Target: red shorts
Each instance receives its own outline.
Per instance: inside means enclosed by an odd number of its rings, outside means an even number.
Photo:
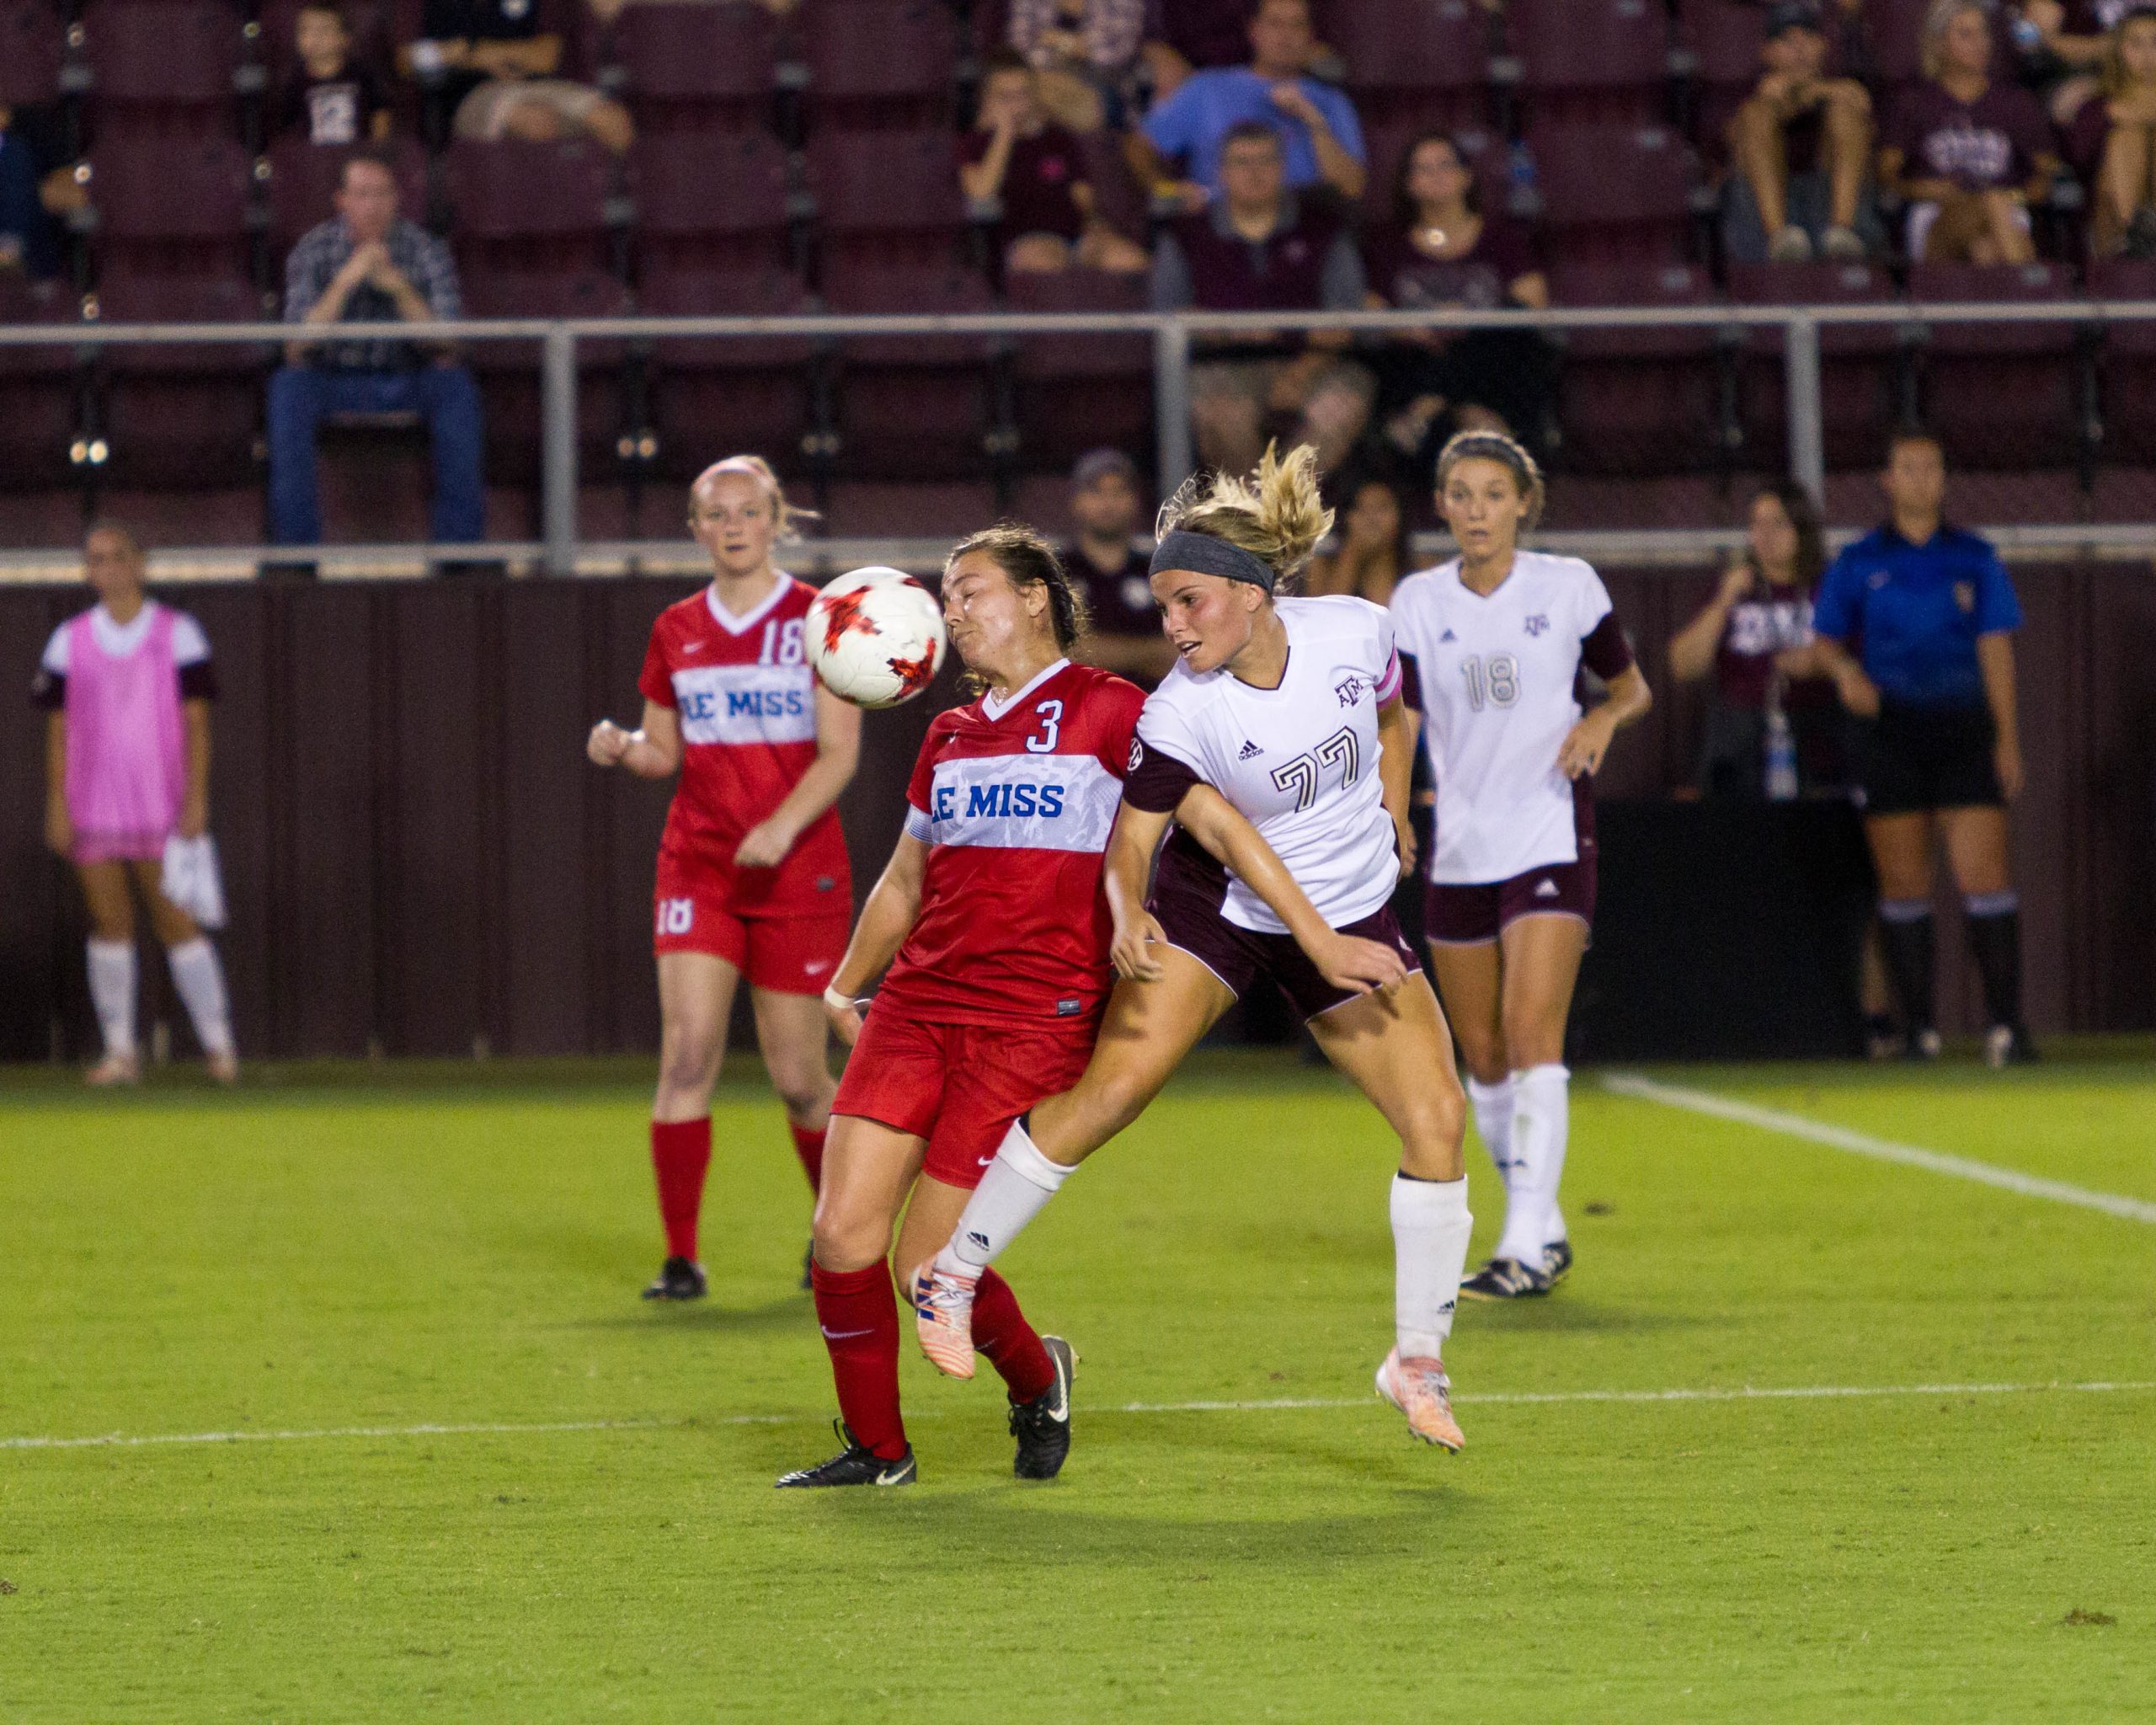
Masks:
[[[1467,884],[1428,884],[1425,901],[1426,937],[1433,943],[1450,945],[1477,944],[1497,941],[1504,928],[1522,916],[1538,914],[1570,914],[1592,927],[1597,890],[1596,860],[1591,838],[1583,843],[1579,861],[1535,868],[1502,882]]]
[[[737,913],[722,881],[672,868],[662,856],[654,894],[654,953],[696,952],[714,955],[735,967],[753,987],[787,994],[820,995],[830,983],[848,943],[851,918],[846,911],[789,916],[743,916]]]
[[[927,1140],[923,1172],[947,1184],[970,1190],[978,1184],[1011,1123],[1039,1102],[1073,1087],[1086,1069],[1096,1040],[1097,1026],[1038,1028],[927,1023],[871,1006],[839,1085],[832,1114],[866,1119]]]

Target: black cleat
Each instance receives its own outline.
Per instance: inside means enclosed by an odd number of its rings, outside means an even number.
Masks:
[[[643,1298],[648,1300],[687,1300],[704,1297],[707,1292],[707,1275],[701,1266],[686,1257],[674,1256],[666,1258],[657,1278],[643,1290]]]
[[[1492,1258],[1461,1283],[1460,1292],[1463,1296],[1476,1300],[1502,1300],[1545,1295],[1550,1290],[1551,1281],[1542,1271],[1509,1258]]]
[[[801,1290],[811,1290],[814,1285],[812,1274],[814,1247],[813,1237],[808,1246],[804,1247],[798,1285]]]
[[[834,1421],[834,1429],[845,1447],[841,1454],[817,1466],[788,1473],[774,1482],[779,1488],[857,1486],[891,1487],[914,1483],[917,1476],[915,1460],[910,1445],[903,1456],[894,1461],[880,1457],[857,1442],[843,1421]]]
[[[1059,1337],[1047,1336],[1042,1341],[1054,1365],[1056,1376],[1049,1387],[1031,1401],[1009,1406],[1009,1429],[1017,1441],[1013,1474],[1019,1479],[1046,1481],[1056,1477],[1068,1456],[1070,1442],[1070,1391],[1076,1356],[1068,1343]]]
[[[1549,1287],[1553,1288],[1564,1279],[1574,1263],[1574,1254],[1567,1238],[1545,1246],[1540,1268]]]

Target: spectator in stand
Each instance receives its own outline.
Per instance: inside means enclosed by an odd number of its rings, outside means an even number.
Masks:
[[[391,113],[372,69],[353,57],[350,32],[337,0],[308,0],[296,13],[295,25],[296,69],[280,93],[275,115],[276,134],[302,134],[318,147],[341,147],[387,141],[391,126]]]
[[[1726,255],[1737,264],[1807,260],[1817,253],[1831,258],[1862,259],[1869,249],[1858,228],[1874,139],[1870,96],[1853,78],[1827,77],[1828,41],[1819,13],[1800,0],[1785,0],[1768,9],[1762,55],[1765,74],[1730,122],[1726,135],[1733,168],[1725,190],[1724,231]]]
[[[2021,0],[2009,8],[2009,31],[2019,58],[2023,80],[2037,93],[2054,122],[2065,131],[2100,92],[2102,68],[2111,36],[2124,19],[2147,8],[2148,0]]]
[[[595,89],[558,76],[565,45],[559,29],[542,28],[545,0],[423,0],[421,39],[406,45],[399,57],[410,75],[440,88],[453,107],[452,133],[461,140],[550,142],[588,136],[616,154],[626,153],[634,136],[628,110]]]
[[[1007,45],[1039,72],[1038,99],[1056,123],[1077,134],[1123,129],[1137,93],[1138,72],[1145,41],[1149,0],[1011,0],[1006,30]]]
[[[286,364],[271,379],[269,398],[270,499],[273,539],[280,544],[312,544],[321,536],[316,483],[316,433],[323,417],[344,413],[418,412],[429,425],[435,484],[431,533],[435,542],[474,542],[484,537],[480,401],[472,378],[442,344],[350,331],[350,325],[400,325],[419,334],[429,323],[460,318],[462,305],[453,261],[444,243],[398,215],[398,188],[391,164],[376,149],[365,147],[344,163],[335,218],[313,227],[297,242],[286,262],[286,321],[322,331],[287,343]]]
[[[1458,143],[1449,133],[1432,131],[1414,139],[1401,156],[1390,221],[1364,241],[1370,305],[1403,310],[1544,308],[1550,302],[1548,283],[1527,230],[1502,216],[1484,214],[1476,179]],[[1539,442],[1552,382],[1550,351],[1540,334],[1525,329],[1492,329],[1394,334],[1376,351],[1380,417],[1387,441],[1421,467],[1456,430],[1492,430]]]
[[[1305,70],[1315,46],[1308,0],[1260,0],[1247,27],[1251,60],[1246,67],[1210,68],[1193,73],[1171,95],[1156,103],[1129,142],[1132,168],[1159,200],[1175,202],[1187,214],[1224,191],[1223,158],[1228,137],[1251,122],[1269,126],[1281,137],[1288,184],[1299,191],[1327,190],[1349,203],[1361,197],[1365,184],[1365,151],[1355,109],[1342,92],[1308,76]],[[1171,161],[1182,163],[1182,177],[1170,171]]]
[[[1173,223],[1156,246],[1152,299],[1157,310],[1269,311],[1361,309],[1366,295],[1361,262],[1343,225],[1331,211],[1286,190],[1280,135],[1267,121],[1252,120],[1231,128],[1219,153],[1222,195],[1209,209]],[[1314,445],[1321,469],[1337,467],[1368,421],[1375,383],[1365,368],[1342,356],[1349,338],[1339,332],[1308,335],[1263,332],[1210,339],[1191,372],[1193,419],[1199,459],[1209,467],[1229,473],[1250,471],[1263,454],[1269,417],[1300,419],[1294,441]]]
[[[0,272],[19,271],[36,279],[56,274],[61,264],[56,231],[41,189],[45,175],[40,154],[9,107],[0,104]]]
[[[1337,547],[1313,557],[1305,576],[1304,590],[1311,595],[1348,595],[1388,606],[1396,583],[1414,570],[1406,502],[1401,486],[1383,474],[1368,472],[1340,488],[1347,505],[1340,514]]]
[[[1988,11],[1978,0],[1935,0],[1924,24],[1921,56],[1925,81],[1902,95],[1879,158],[1881,182],[1908,204],[1906,243],[1909,257],[1930,261],[2017,264],[2034,260],[2029,206],[2043,196],[2058,165],[2044,112],[2025,89],[1990,77],[1993,40]]]
[[[969,205],[1001,205],[995,241],[1006,271],[1052,273],[1075,266],[1130,273],[1144,270],[1150,261],[1145,249],[1115,230],[1099,215],[1077,137],[1048,119],[1038,99],[1039,74],[1013,50],[992,53],[985,63],[975,128],[961,140],[958,173],[962,190]]]
[[[1812,598],[1827,563],[1819,512],[1803,487],[1786,480],[1763,487],[1750,505],[1746,553],[1728,568],[1715,595],[1668,643],[1671,676],[1680,684],[1713,679],[1698,782],[1702,796],[1763,799],[1769,796],[1768,746],[1775,713],[1790,727],[1795,777],[1787,789],[1814,790],[1842,782],[1842,724],[1834,684],[1810,655]]]
[[[1091,625],[1073,656],[1152,687],[1167,672],[1177,655],[1164,633],[1150,584],[1149,553],[1136,538],[1143,498],[1136,465],[1119,450],[1102,447],[1081,457],[1072,470],[1069,509],[1078,534],[1062,557],[1069,574],[1084,583]]]
[[[2068,156],[2093,188],[2091,248],[2099,258],[2123,255],[2142,259],[2156,259],[2156,8],[2140,8],[2126,13],[2111,33],[2101,68],[2101,97],[2082,106],[2069,138]]]

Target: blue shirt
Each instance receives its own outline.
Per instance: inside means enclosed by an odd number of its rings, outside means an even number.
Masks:
[[[1145,136],[1164,158],[1185,159],[1187,176],[1218,193],[1220,147],[1226,131],[1239,123],[1254,120],[1270,125],[1283,139],[1286,184],[1294,188],[1321,184],[1322,178],[1309,127],[1275,106],[1269,93],[1278,80],[1267,78],[1246,67],[1203,69],[1193,73],[1174,93],[1155,105],[1142,125]],[[1359,163],[1366,160],[1364,142],[1354,108],[1339,89],[1305,77],[1294,81],[1318,109],[1338,144]]]
[[[1924,545],[1913,545],[1885,525],[1846,547],[1828,569],[1815,601],[1812,623],[1817,634],[1845,643],[1855,638],[1863,669],[1886,700],[1918,706],[1977,706],[1985,700],[1975,644],[1979,636],[2017,628],[2023,617],[2009,577],[1993,545],[1975,533],[1943,526]]]
[[[0,129],[0,239],[10,240],[25,272],[35,278],[55,274],[61,263],[53,227],[40,200],[40,168],[28,142],[11,130]]]

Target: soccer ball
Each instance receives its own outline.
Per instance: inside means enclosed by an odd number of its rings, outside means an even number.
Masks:
[[[926,588],[898,569],[874,565],[842,575],[822,588],[809,606],[805,629],[811,665],[825,685],[844,700],[871,710],[894,707],[916,696],[930,685],[943,661],[948,643],[938,603]]]

